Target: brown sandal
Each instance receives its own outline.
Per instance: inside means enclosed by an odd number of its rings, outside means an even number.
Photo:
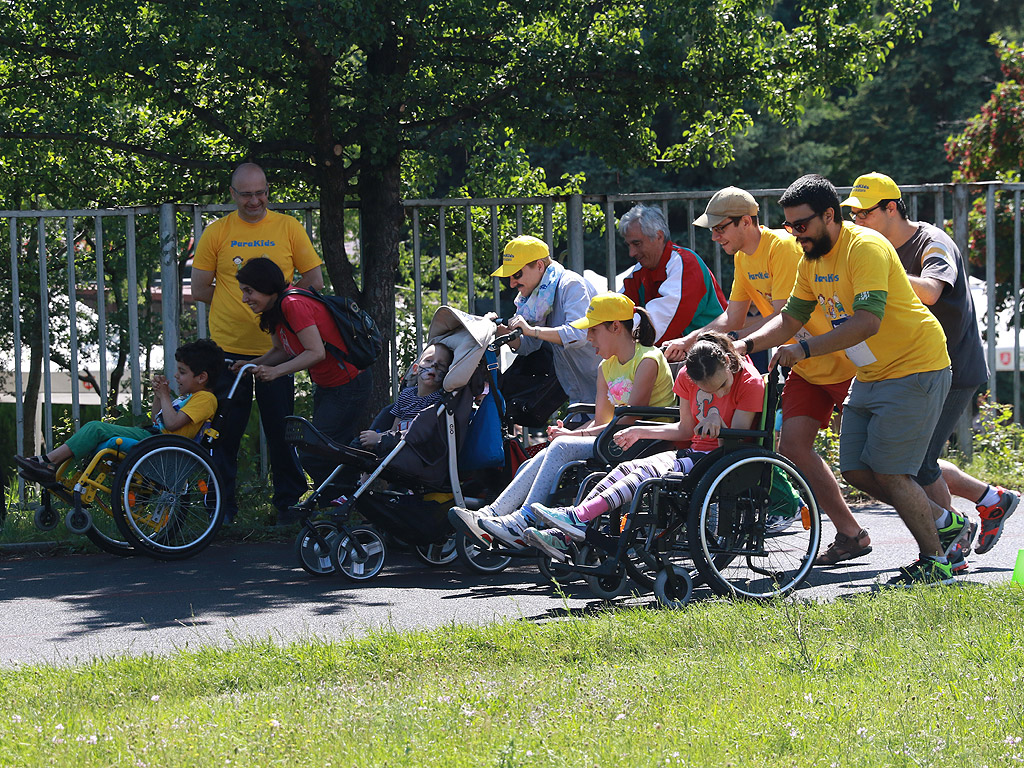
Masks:
[[[831,566],[866,555],[872,551],[869,535],[865,529],[861,529],[854,538],[838,532],[835,539],[828,547],[827,550],[815,559],[814,564],[821,566]]]

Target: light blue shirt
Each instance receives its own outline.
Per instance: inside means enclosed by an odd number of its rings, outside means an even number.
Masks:
[[[575,328],[568,324],[585,316],[591,300],[597,293],[596,289],[579,274],[566,269],[556,288],[551,310],[542,327],[557,328],[562,345],[551,344],[556,377],[571,403],[595,403],[597,376],[600,359],[587,339],[587,331]],[[529,354],[539,349],[544,342],[534,337],[522,337],[516,354]]]

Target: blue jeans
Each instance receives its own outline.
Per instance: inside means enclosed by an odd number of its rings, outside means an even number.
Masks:
[[[368,369],[346,384],[335,387],[315,386],[313,396],[313,425],[321,432],[340,445],[349,445],[356,436],[367,415],[367,408],[372,391],[373,383],[372,371]],[[302,457],[303,467],[318,487],[336,467],[337,463],[327,458],[303,452]]]
[[[227,404],[218,439],[214,443],[213,458],[223,482],[222,497],[227,522],[233,520],[238,511],[236,493],[237,459],[241,440],[249,421],[254,391],[267,444],[273,483],[272,505],[279,511],[294,505],[308,488],[307,482],[294,449],[284,441],[284,418],[293,413],[294,399],[294,387],[292,375],[268,382],[254,382],[252,375],[245,375],[239,383],[232,400]],[[236,375],[226,370],[221,376],[217,393],[220,398],[226,397]],[[233,360],[250,360],[257,356],[230,354]]]

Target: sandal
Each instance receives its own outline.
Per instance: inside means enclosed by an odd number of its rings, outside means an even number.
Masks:
[[[24,457],[15,455],[15,461],[19,468],[19,473],[26,479],[31,481],[44,483],[49,482],[55,482],[57,469],[57,465],[46,460],[45,456],[40,456]]]
[[[814,565],[825,566],[831,566],[866,555],[872,551],[869,535],[865,529],[861,529],[854,538],[841,533],[837,533],[835,540],[829,545],[825,552],[819,555],[814,561]]]

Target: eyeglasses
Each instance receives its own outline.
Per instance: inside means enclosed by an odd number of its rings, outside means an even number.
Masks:
[[[259,198],[266,197],[269,192],[268,188],[251,192],[242,192],[232,186],[231,188],[239,198],[247,201],[254,198]]]
[[[788,232],[792,234],[803,234],[807,229],[812,220],[821,216],[821,213],[816,213],[793,222],[784,221],[782,224],[783,228]]]
[[[730,217],[728,222],[723,223],[716,226],[711,227],[712,233],[719,236],[723,235],[726,228],[731,225],[737,225],[741,221],[742,217]]]
[[[520,280],[523,275],[523,269],[521,269],[511,275],[510,276],[510,280]]]
[[[849,217],[853,222],[861,221],[867,218],[872,211],[883,208],[883,201],[870,208],[857,211],[850,211]]]

